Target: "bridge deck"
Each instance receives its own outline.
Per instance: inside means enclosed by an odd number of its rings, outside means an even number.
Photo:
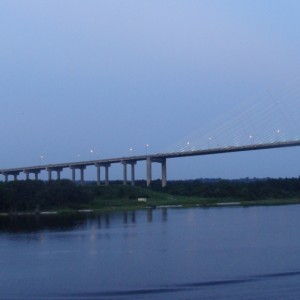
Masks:
[[[0,174],[11,174],[19,172],[35,172],[52,169],[51,170],[67,168],[78,168],[90,166],[99,164],[104,166],[108,164],[121,163],[125,162],[130,163],[147,160],[148,158],[152,161],[157,161],[165,159],[184,157],[194,156],[209,155],[227,153],[247,151],[263,150],[268,149],[291,147],[300,146],[300,140],[295,141],[276,142],[272,143],[238,146],[230,146],[226,147],[201,150],[188,151],[168,153],[159,153],[151,155],[147,155],[133,156],[105,159],[91,160],[87,161],[75,162],[52,164],[34,166],[30,166],[17,168],[1,169]]]

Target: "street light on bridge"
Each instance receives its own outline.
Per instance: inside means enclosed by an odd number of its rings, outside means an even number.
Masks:
[[[280,133],[281,133],[280,129],[277,129],[276,134],[277,132],[277,141],[280,141]]]
[[[253,135],[250,134],[249,136],[250,142],[251,145],[253,142]]]
[[[210,149],[210,143],[212,139],[210,136],[208,139],[208,149]]]
[[[94,151],[92,148],[90,151],[90,160],[92,160]]]

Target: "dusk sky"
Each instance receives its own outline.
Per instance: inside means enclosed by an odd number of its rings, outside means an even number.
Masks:
[[[190,0],[186,1],[166,0],[105,0],[28,0],[24,1],[0,0],[0,97],[1,101],[0,120],[1,147],[0,168],[6,168],[115,157],[162,152],[195,130],[209,126],[242,103],[270,100],[267,95],[277,95],[278,88],[299,77],[300,63],[300,0],[244,0]],[[168,160],[168,179],[264,177],[291,177],[300,175],[300,148],[285,149]],[[137,179],[145,178],[146,169],[143,162],[137,166]],[[112,178],[121,179],[121,166],[113,166]],[[285,98],[286,105],[295,108],[294,98]],[[89,169],[88,178],[94,178],[95,169]],[[157,164],[154,168],[154,180],[159,174]],[[265,94],[260,100],[253,95]],[[70,171],[66,169],[64,177],[69,177]]]

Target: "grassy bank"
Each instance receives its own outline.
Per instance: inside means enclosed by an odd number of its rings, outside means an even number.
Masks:
[[[113,184],[109,186],[101,186],[91,185],[79,186],[67,180],[49,182],[37,181],[20,181],[4,183],[0,183],[0,213],[15,213],[19,212],[28,213],[35,213],[47,211],[70,212],[94,210],[92,211],[124,210],[141,209],[149,207],[169,206],[198,207],[223,206],[240,205],[244,206],[257,205],[272,205],[295,204],[300,203],[300,198],[297,193],[291,193],[287,196],[287,194],[283,187],[281,192],[276,190],[277,197],[269,193],[255,197],[236,195],[233,190],[233,186],[236,187],[236,182],[230,185],[230,181],[226,182],[226,187],[222,180],[223,189],[219,190],[220,183],[203,185],[201,182],[201,187],[210,188],[206,194],[202,192],[195,193],[191,195],[184,195],[184,191],[183,186],[190,194],[192,189],[189,189],[190,181],[176,185],[173,182],[173,189],[147,188],[140,186],[132,187],[119,184]],[[211,192],[212,188],[217,189],[215,194]],[[267,186],[268,182],[265,182],[259,185]],[[247,186],[243,183],[244,189],[244,194]],[[145,202],[137,200],[142,198],[146,200]],[[272,190],[264,188],[266,192]],[[194,181],[192,185],[195,186]]]

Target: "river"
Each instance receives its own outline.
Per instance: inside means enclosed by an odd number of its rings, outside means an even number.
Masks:
[[[241,299],[300,299],[300,205],[289,206],[252,207],[188,208],[190,209],[163,208],[137,211],[59,216],[55,215],[44,216],[0,217],[0,299],[226,299],[230,300]]]

